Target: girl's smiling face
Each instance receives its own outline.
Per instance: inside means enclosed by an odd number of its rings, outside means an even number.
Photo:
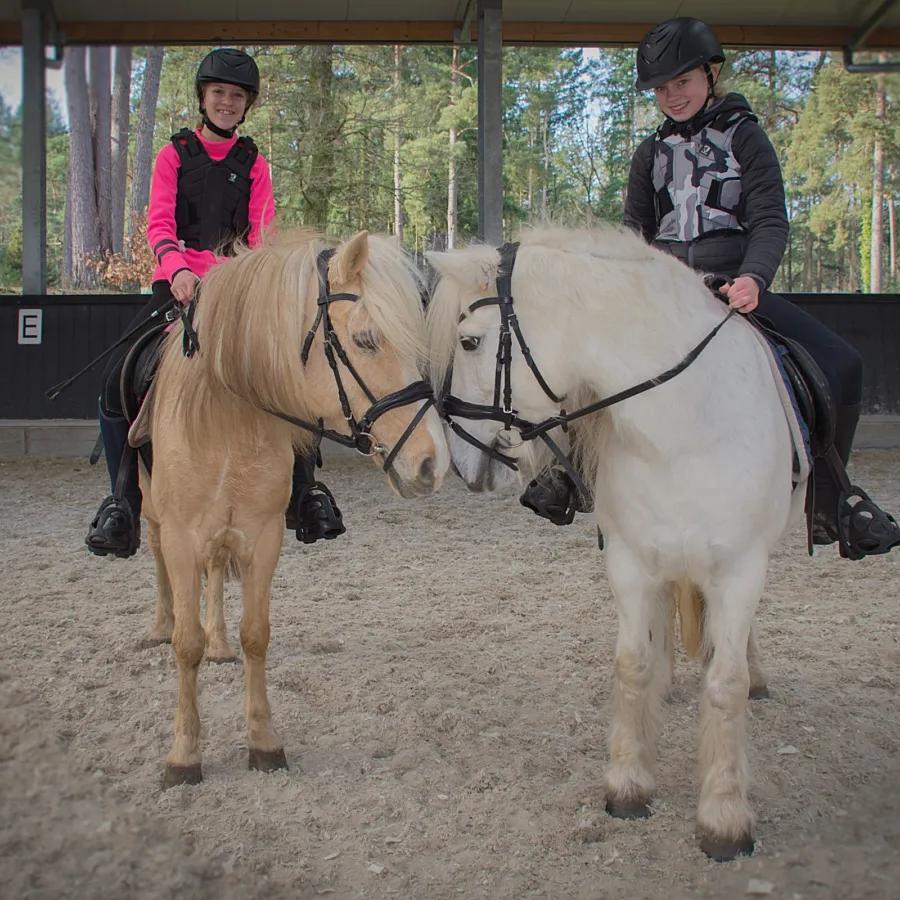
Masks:
[[[204,84],[204,106],[207,116],[214,125],[225,130],[236,127],[245,113],[249,99],[249,94],[244,88],[234,85],[216,82]]]
[[[655,98],[663,113],[677,122],[684,122],[689,120],[704,108],[709,92],[709,87],[705,69],[701,66],[673,78],[654,89]],[[718,77],[719,65],[713,63],[711,67],[714,81]]]

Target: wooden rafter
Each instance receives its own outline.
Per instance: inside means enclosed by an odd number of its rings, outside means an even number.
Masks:
[[[60,26],[70,44],[108,44],[155,45],[237,43],[301,44],[306,43],[452,44],[457,22],[409,21],[241,21],[196,22],[62,22]],[[515,45],[593,46],[635,46],[651,25],[647,23],[559,23],[503,22],[503,42]],[[793,49],[842,49],[853,37],[856,29],[828,27],[744,26],[716,25],[716,32],[725,46],[736,46]],[[900,28],[882,28],[867,37],[867,49],[900,50]],[[19,22],[0,22],[0,45],[21,44],[21,30]]]

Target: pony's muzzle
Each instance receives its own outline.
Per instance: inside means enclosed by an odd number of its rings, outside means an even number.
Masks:
[[[419,466],[418,479],[419,484],[428,492],[433,491],[436,483],[436,471],[434,458],[429,456],[425,458]]]
[[[429,453],[419,461],[414,461],[409,468],[393,466],[388,470],[389,479],[392,485],[403,498],[410,499],[427,495],[436,491],[440,485],[440,478],[435,457]]]

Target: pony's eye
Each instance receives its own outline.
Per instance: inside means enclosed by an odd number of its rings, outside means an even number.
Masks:
[[[481,340],[480,338],[472,336],[462,336],[460,339],[460,345],[464,351],[474,351],[479,347]]]
[[[379,343],[378,336],[370,332],[361,332],[353,335],[353,341],[357,348],[364,351],[371,352],[376,352],[379,348]]]

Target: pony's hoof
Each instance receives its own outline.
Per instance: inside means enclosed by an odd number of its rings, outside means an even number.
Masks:
[[[138,647],[140,649],[151,649],[162,645],[171,644],[171,636],[165,637],[155,637],[151,635],[139,642]]]
[[[651,817],[651,812],[649,803],[639,799],[631,800],[620,800],[610,796],[606,797],[606,810],[609,815],[615,818],[622,819],[645,819]]]
[[[716,862],[729,862],[740,856],[751,856],[754,850],[754,840],[749,834],[732,841],[714,837],[708,834],[700,834],[700,848],[709,858]]]
[[[248,765],[249,769],[264,772],[271,772],[288,769],[285,753],[283,749],[268,751],[258,750],[251,748],[249,751],[249,760]]]
[[[770,699],[771,695],[767,685],[764,684],[760,686],[751,686],[748,696],[750,700],[766,700]]]
[[[163,790],[180,785],[196,785],[202,783],[202,768],[200,763],[189,765],[173,765],[167,763],[163,781]]]

